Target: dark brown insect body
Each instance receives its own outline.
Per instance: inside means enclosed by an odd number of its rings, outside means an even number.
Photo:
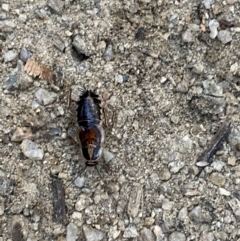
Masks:
[[[101,156],[102,152],[102,145],[104,141],[104,131],[102,126],[101,115],[101,108],[100,106],[101,102],[98,98],[98,96],[88,89],[80,98],[78,102],[77,115],[79,128],[77,133],[77,137],[81,147],[81,152],[82,156],[85,160],[86,166],[95,166],[98,164],[98,160]]]

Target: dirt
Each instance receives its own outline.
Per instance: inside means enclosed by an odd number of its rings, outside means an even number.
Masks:
[[[52,0],[48,1],[2,1],[0,13],[0,42],[1,54],[0,78],[1,82],[0,161],[0,240],[159,240],[203,240],[239,240],[240,200],[239,192],[240,184],[239,152],[240,134],[239,106],[240,74],[239,62],[240,44],[240,3],[234,0],[222,1],[212,0],[208,9],[208,1],[166,1],[162,0],[116,1],[69,1]],[[106,138],[104,147],[106,164],[100,162],[97,169],[88,167],[83,173],[84,163],[79,155],[79,147],[69,136],[73,137],[77,126],[76,101],[85,88],[96,92],[107,107],[107,122],[111,123],[105,127]],[[227,119],[231,123],[231,132],[207,166],[202,170],[196,166],[197,157],[205,150],[217,131]],[[27,135],[44,154],[43,158],[28,158],[24,143],[11,139],[18,127],[31,128],[32,134],[28,130]],[[64,222],[58,221],[56,217],[54,203],[64,203],[53,201],[58,195],[53,195],[52,182],[57,176],[62,182],[65,195],[58,198],[65,198]],[[53,70],[52,80],[23,71],[28,54],[40,65]],[[216,37],[210,38],[209,22],[215,19],[219,24]],[[74,180],[80,176],[84,182],[79,187]],[[7,58],[11,50],[16,56],[9,62]],[[47,90],[40,98],[39,89]],[[20,54],[24,48],[28,51],[24,56]],[[69,104],[70,89],[72,99]],[[221,38],[221,33],[228,37]],[[104,102],[106,96],[111,98]]]

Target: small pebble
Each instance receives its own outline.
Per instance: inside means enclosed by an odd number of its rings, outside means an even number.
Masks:
[[[226,177],[223,175],[219,173],[215,172],[213,172],[210,177],[210,181],[214,184],[218,186],[223,186],[226,181]]]
[[[111,61],[113,58],[113,48],[112,44],[109,44],[106,49],[104,53],[104,59],[107,61]]]
[[[139,4],[135,2],[130,5],[128,10],[129,12],[134,14],[135,12],[136,14],[139,8]]]
[[[25,156],[33,160],[42,160],[44,155],[44,153],[42,149],[38,147],[39,146],[32,141],[27,139],[26,139],[22,141],[21,147],[22,151]]]
[[[206,80],[203,81],[204,93],[204,94],[209,95],[218,96],[216,97],[221,97],[223,95],[223,91],[222,87],[216,84],[213,78],[212,80],[210,75]]]
[[[162,202],[162,209],[167,211],[171,211],[172,207],[173,209],[174,204],[175,203],[166,198],[164,198]]]
[[[75,186],[80,187],[78,188],[82,188],[84,186],[85,178],[83,177],[77,177],[74,182]]]
[[[205,6],[206,9],[210,9],[211,5],[211,1],[213,0],[204,0],[204,2],[203,2]]]
[[[145,226],[140,232],[140,237],[141,235],[142,240],[147,241],[155,241],[155,238],[153,233],[149,228],[148,230]]]
[[[169,237],[168,241],[186,241],[186,239],[185,234],[184,234],[180,232],[175,231],[173,232],[169,235]]]
[[[53,44],[56,48],[62,52],[64,52],[65,48],[65,44],[62,38],[58,35],[54,35],[53,38]]]
[[[18,142],[20,142],[24,140],[24,139],[28,139],[32,140],[34,137],[33,133],[32,132],[31,128],[27,127],[17,127],[17,128],[13,135],[11,139],[11,141]]]
[[[145,217],[144,224],[147,226],[152,226],[154,224],[155,220],[155,219],[151,217],[147,217],[146,219]]]
[[[9,5],[10,4],[5,3],[4,2],[1,6],[4,11],[9,12],[9,8],[10,10]]]
[[[66,241],[73,241],[77,240],[78,236],[77,237],[78,231],[78,227],[73,223],[69,223],[67,227],[66,236]]]
[[[23,48],[22,50],[21,48],[20,54],[20,58],[23,62],[27,62],[27,60],[31,57],[32,53],[25,48]]]
[[[202,64],[195,64],[193,67],[192,71],[197,74],[199,74],[203,73],[204,67]]]
[[[79,97],[85,92],[84,88],[80,85],[72,85],[71,88],[71,100],[75,101],[75,102],[79,101]]]
[[[123,79],[123,75],[119,74],[118,74],[116,75],[115,76],[115,81],[118,83],[122,84],[124,82]]]
[[[224,196],[230,196],[231,194],[232,193],[223,188],[219,188],[219,193]]]
[[[170,170],[171,173],[178,173],[185,165],[185,163],[181,161],[177,161],[175,162],[170,162],[168,166]]]
[[[188,217],[188,214],[187,207],[183,207],[179,212],[178,214],[178,218],[179,220],[184,222]]]
[[[103,232],[99,230],[95,229],[88,225],[84,225],[83,227],[83,231],[86,239],[86,241],[98,241],[103,240],[104,236],[105,236],[104,232]]]
[[[48,2],[48,6],[51,8],[54,13],[60,14],[62,12],[64,4],[64,2],[60,0],[49,0]]]
[[[194,42],[193,41],[193,36],[191,30],[187,29],[182,35],[182,41],[186,43]]]
[[[0,216],[3,215],[5,210],[4,199],[3,197],[0,197]]]
[[[88,43],[84,40],[82,36],[78,35],[76,35],[73,40],[72,44],[73,46],[80,55],[84,54],[86,56],[90,56],[91,52],[89,48]]]
[[[5,117],[10,116],[10,115],[12,112],[12,110],[7,106],[4,106],[0,107],[0,113],[1,117]]]
[[[155,225],[153,231],[156,237],[156,241],[161,241],[166,240],[164,239],[165,235],[163,232],[161,227],[157,225]]]
[[[139,233],[138,233],[135,225],[134,224],[130,224],[125,230],[123,236],[125,238],[135,238],[139,236]]]
[[[159,175],[159,179],[163,181],[166,181],[170,179],[171,177],[171,172],[166,168],[162,168],[161,170],[160,168]]]
[[[47,17],[47,12],[43,9],[37,9],[36,8],[35,13],[38,17],[38,18],[43,20],[44,19]]]
[[[229,165],[234,166],[236,165],[236,160],[237,162],[236,156],[233,156],[228,158],[228,163]]]
[[[230,32],[226,30],[220,30],[218,34],[218,39],[224,44],[226,44],[232,41],[232,36]]]
[[[25,23],[27,20],[27,15],[23,14],[20,14],[18,18],[20,22],[21,22]]]
[[[216,170],[216,171],[221,172],[223,168],[225,165],[225,163],[221,161],[217,160],[213,162],[211,166]]]
[[[72,215],[73,220],[74,219],[81,220],[83,219],[83,216],[81,212],[78,212],[74,211]]]
[[[91,203],[91,199],[87,196],[88,195],[82,194],[79,198],[75,205],[75,209],[78,211],[82,211],[83,210],[87,207],[89,207],[87,206]]]
[[[197,206],[195,207],[191,210],[189,214],[189,218],[193,221],[197,222],[201,222],[202,221],[201,219],[202,211],[200,206]]]
[[[215,39],[218,34],[218,30],[217,29],[219,26],[219,22],[217,20],[213,19],[209,21],[210,36],[210,38]]]
[[[83,72],[89,69],[90,69],[91,65],[90,63],[85,61],[85,62],[80,63],[77,67],[77,71],[79,72]]]
[[[62,106],[58,106],[58,108],[57,108],[60,115],[64,115],[64,108]]]
[[[17,56],[18,55],[16,51],[15,50],[12,50],[8,51],[8,52],[4,54],[4,60],[5,62],[9,62],[15,59]]]
[[[105,149],[103,151],[103,157],[104,159],[107,163],[111,161],[114,157],[113,153],[110,152]]]
[[[52,92],[50,92],[44,89],[41,88],[39,89],[35,92],[35,95],[37,99],[41,104],[46,105],[53,103],[57,97],[57,94]]]

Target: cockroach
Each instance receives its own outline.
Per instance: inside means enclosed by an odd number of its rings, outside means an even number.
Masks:
[[[101,119],[101,102],[98,95],[89,90],[88,90],[80,96],[80,100],[77,102],[78,106],[77,111],[77,120],[79,127],[77,131],[77,137],[80,147],[81,156],[85,161],[85,166],[96,166],[102,154],[102,148],[104,140],[104,132],[103,125]]]

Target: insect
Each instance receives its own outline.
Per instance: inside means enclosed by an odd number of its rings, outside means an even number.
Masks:
[[[79,127],[77,131],[77,138],[80,145],[80,149],[81,155],[84,158],[86,167],[89,166],[95,166],[97,165],[102,153],[102,146],[104,142],[104,131],[101,119],[101,102],[98,95],[89,90],[88,90],[80,96],[80,100],[77,102],[78,106],[77,111],[77,115],[78,123]]]

